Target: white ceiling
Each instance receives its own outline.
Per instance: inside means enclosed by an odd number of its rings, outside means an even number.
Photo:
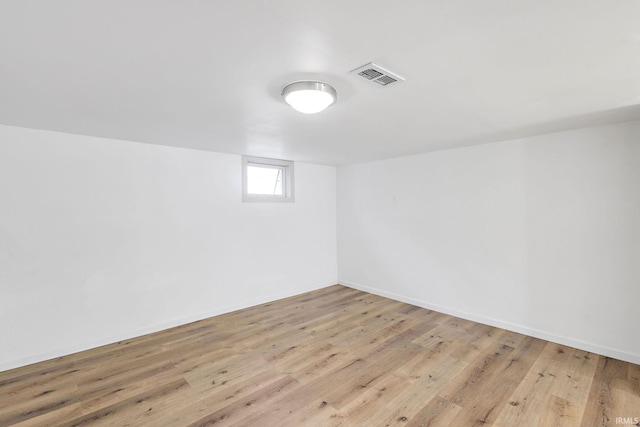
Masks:
[[[274,157],[317,163],[340,165],[575,128],[640,119],[640,0],[482,0],[412,1],[199,0],[182,1],[154,0],[5,0],[0,3],[0,123],[11,125],[232,153]],[[323,80],[337,87],[338,103],[314,117],[297,113],[281,101],[280,91],[287,82],[307,78]],[[381,88],[348,73],[371,60],[407,78],[405,83]]]

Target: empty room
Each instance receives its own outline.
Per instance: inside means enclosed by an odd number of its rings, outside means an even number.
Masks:
[[[640,426],[640,2],[633,0],[449,1],[163,0],[8,0],[0,2],[0,426],[382,426]]]

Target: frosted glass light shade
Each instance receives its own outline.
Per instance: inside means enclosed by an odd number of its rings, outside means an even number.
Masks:
[[[314,114],[322,111],[337,101],[337,92],[333,87],[325,83],[313,81],[302,81],[289,84],[283,88],[282,95],[286,103],[296,110],[306,114]]]

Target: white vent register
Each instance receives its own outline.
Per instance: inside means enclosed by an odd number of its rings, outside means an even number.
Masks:
[[[387,86],[396,83],[405,81],[405,79],[397,74],[390,71],[372,62],[355,69],[350,72],[356,75],[380,86]]]

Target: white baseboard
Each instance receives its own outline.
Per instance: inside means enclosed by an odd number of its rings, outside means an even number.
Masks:
[[[206,312],[174,319],[167,321],[98,339],[88,341],[75,345],[48,351],[19,359],[0,362],[0,372],[32,364],[110,344],[161,331],[223,314],[289,297],[335,285],[338,281],[332,281],[310,286],[305,291],[290,291],[271,295],[267,297],[258,298],[244,301],[238,304],[233,304],[216,308],[210,311]]]
[[[464,312],[430,303],[410,297],[374,288],[357,283],[343,280],[339,280],[339,284],[355,289],[432,310],[468,320],[504,329],[563,345],[632,363],[640,365],[640,355],[634,354],[619,350],[572,338],[557,335],[553,333],[532,328],[476,314]]]

